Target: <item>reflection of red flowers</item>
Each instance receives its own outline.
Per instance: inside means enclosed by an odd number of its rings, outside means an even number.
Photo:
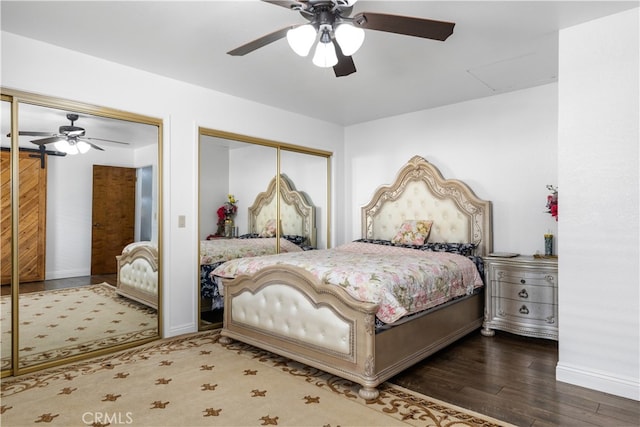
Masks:
[[[234,217],[237,212],[237,206],[233,204],[227,202],[220,207],[216,212],[218,217],[218,225],[224,224],[225,219]]]
[[[547,212],[551,214],[551,215],[557,222],[558,218],[558,193],[557,188],[547,184],[547,188],[553,193],[547,196],[547,202],[546,206],[548,210]]]

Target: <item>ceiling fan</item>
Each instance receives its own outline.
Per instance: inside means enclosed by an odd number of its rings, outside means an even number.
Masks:
[[[32,143],[40,146],[41,150],[47,144],[54,144],[55,148],[60,152],[73,155],[80,153],[85,153],[91,148],[102,151],[105,150],[92,142],[92,140],[103,141],[125,145],[129,143],[99,138],[91,138],[85,136],[85,129],[74,125],[75,121],[79,118],[78,114],[67,113],[66,117],[72,124],[60,126],[57,133],[34,131],[19,131],[19,135],[30,136],[45,136],[46,138],[31,140]]]
[[[292,49],[301,56],[307,56],[313,45],[317,41],[313,64],[322,67],[333,67],[336,77],[348,76],[356,71],[355,65],[351,55],[357,51],[364,41],[364,29],[375,30],[442,41],[446,40],[453,32],[456,23],[378,13],[362,12],[350,17],[355,0],[285,0],[281,1],[261,0],[268,3],[287,8],[300,13],[309,23],[288,26],[268,34],[232,50],[226,53],[235,56],[242,56],[280,39],[286,37]]]

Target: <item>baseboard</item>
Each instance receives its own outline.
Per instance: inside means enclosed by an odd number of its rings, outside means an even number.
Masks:
[[[49,271],[45,273],[45,280],[51,280],[68,278],[77,277],[89,276],[91,275],[90,271],[84,270],[85,269],[80,270],[76,269],[76,270]]]
[[[609,373],[590,370],[580,367],[559,363],[556,367],[556,380],[560,381],[626,398],[640,401],[640,382],[638,378],[614,376]]]

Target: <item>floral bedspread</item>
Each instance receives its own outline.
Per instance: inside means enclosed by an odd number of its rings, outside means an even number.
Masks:
[[[200,243],[200,265],[207,265],[238,258],[251,257],[274,254],[276,250],[276,238],[236,239],[221,239],[203,240]],[[302,248],[291,242],[281,237],[280,242],[281,253],[302,251]]]
[[[473,293],[474,289],[484,285],[474,263],[466,257],[452,253],[424,251],[358,242],[352,242],[333,249],[311,251],[238,259],[223,264],[214,270],[212,274],[227,278],[232,278],[240,274],[251,274],[269,265],[286,264],[301,267],[312,273],[323,283],[342,286],[349,294],[360,301],[371,302],[379,304],[377,316],[382,322],[392,323],[404,316],[430,308],[457,297]]]

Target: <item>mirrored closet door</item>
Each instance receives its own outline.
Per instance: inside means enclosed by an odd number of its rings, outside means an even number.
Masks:
[[[17,119],[13,126],[5,118],[5,102],[3,97],[2,140],[2,186],[12,191],[2,191],[2,367],[3,375],[26,372],[147,342],[160,337],[158,305],[161,294],[159,267],[160,217],[161,120],[74,102],[3,90],[9,105],[13,104]],[[157,284],[152,296],[136,293],[134,282],[141,280]],[[144,278],[136,277],[129,265],[142,262],[149,262]],[[5,240],[11,241],[11,251],[5,251]],[[133,259],[142,251],[146,252],[144,259]],[[9,165],[10,174],[6,174],[5,165]]]
[[[308,250],[329,247],[329,169],[331,153],[227,132],[200,128],[199,167],[199,281],[200,329],[219,327],[222,321],[223,301],[212,273],[215,268],[233,258],[265,255],[297,250]]]

